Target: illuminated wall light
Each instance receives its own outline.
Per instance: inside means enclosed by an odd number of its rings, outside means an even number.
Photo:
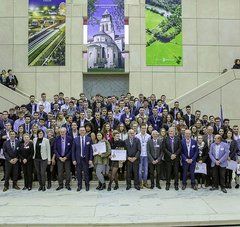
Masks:
[[[87,17],[83,17],[83,44],[87,44],[88,38],[88,18]]]
[[[125,28],[125,44],[127,44],[128,46],[129,42],[129,18],[127,17],[126,16],[124,22],[125,20],[124,30]]]

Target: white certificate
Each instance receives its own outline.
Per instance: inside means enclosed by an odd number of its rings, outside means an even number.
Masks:
[[[237,167],[237,162],[232,160],[228,161],[227,162],[227,167],[226,168],[230,170],[236,171]]]
[[[203,163],[199,164],[201,163],[196,163],[195,172],[196,173],[206,174],[205,175],[207,174],[207,168],[206,163]]]
[[[102,154],[102,153],[106,153],[106,143],[104,142],[100,142],[96,144],[94,144],[92,145],[93,151],[93,155]]]
[[[239,176],[240,174],[240,164],[237,164],[237,168],[236,172]]]
[[[115,149],[111,150],[111,160],[114,161],[126,161],[126,150],[118,150],[116,149],[114,150]]]

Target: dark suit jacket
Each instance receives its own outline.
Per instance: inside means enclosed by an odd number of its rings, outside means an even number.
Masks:
[[[126,118],[127,118],[127,115],[125,113],[121,115],[120,121],[123,123],[124,123]],[[130,120],[133,121],[135,120],[135,116],[132,114],[130,114],[129,117]]]
[[[72,147],[72,143],[73,141],[71,137],[70,136],[66,136],[65,147],[65,153],[64,157],[71,158]],[[56,158],[63,157],[61,153],[62,153],[61,140],[61,136],[59,136],[55,139],[54,148],[54,152],[56,156]]]
[[[208,155],[208,148],[206,142],[204,146],[202,147],[204,148],[199,148],[198,146],[199,153],[198,151],[198,156],[196,161],[198,162],[199,161],[203,161],[201,162],[205,163],[209,156]]]
[[[189,122],[189,117],[186,113],[183,117],[185,121],[185,122],[189,129],[192,125],[196,124],[195,123],[195,115],[191,114],[191,119]]]
[[[169,113],[171,114],[174,119],[175,119],[174,116],[174,114],[175,108],[172,108]],[[183,113],[181,109],[179,107],[178,112],[180,112],[181,116],[183,116]]]
[[[108,118],[107,121],[107,122],[111,124],[111,129],[112,128],[114,130],[117,128],[120,122],[116,119],[114,118],[113,122],[111,123],[110,122]]]
[[[81,152],[80,135],[73,140],[72,153],[72,161],[77,161],[78,164],[82,163],[81,162],[82,157],[81,156]],[[85,136],[85,144],[83,153],[85,156],[85,158],[86,162],[94,160],[93,159],[92,141],[91,138],[87,136]]]
[[[10,140],[5,141],[3,145],[3,153],[4,155],[6,160],[9,161],[14,158],[18,158],[19,156],[19,149],[20,143],[16,138],[15,141],[15,149],[13,150],[11,146]]]
[[[156,119],[153,115],[151,115],[148,120],[148,124],[151,124],[155,130],[159,131],[162,126],[162,118],[159,116],[158,115]]]
[[[230,159],[235,161],[237,160],[238,152],[239,152],[238,145],[236,140],[232,140],[230,144],[229,151],[230,149],[230,151],[229,155]],[[227,142],[226,140],[222,141],[227,143]]]
[[[98,125],[95,118],[93,118],[91,122],[93,126],[93,132],[96,133],[102,130],[102,128],[105,123],[105,122],[101,117],[99,121],[101,123]]]
[[[0,120],[0,130],[1,130],[5,128],[5,124],[8,123],[10,123],[12,126],[13,128],[14,122],[12,119],[8,119],[5,123],[3,120]]]
[[[32,111],[35,112],[37,111],[37,105],[38,104],[34,103],[34,110],[31,109],[33,108],[33,107],[31,103],[28,103],[26,106],[27,110],[31,113],[29,114],[32,114]]]
[[[174,154],[176,155],[176,159],[174,160],[180,160],[181,150],[181,141],[179,137],[178,136],[174,136],[174,152],[172,153],[170,138],[168,135],[163,141],[163,145],[164,147],[163,151],[164,153],[164,157],[165,161],[169,162],[173,160],[171,160],[171,155]]]
[[[187,164],[186,159],[192,159],[193,161],[193,163],[195,163],[198,156],[198,149],[197,142],[195,140],[191,139],[190,150],[190,155],[188,155],[188,151],[186,143],[186,139],[183,139],[182,142],[182,161],[183,165],[186,164]]]
[[[19,153],[19,157],[22,159],[20,160],[27,159],[27,161],[29,161],[33,160],[34,151],[34,147],[32,142],[29,142],[28,146],[26,147],[24,147],[24,143],[22,143],[20,144]]]
[[[157,139],[157,146],[155,149],[154,146],[153,139],[149,139],[151,140],[148,140],[147,145],[147,149],[148,159],[151,164],[152,162],[153,161],[158,160],[159,163],[162,159],[163,155],[163,145],[161,140],[159,139]]]
[[[131,146],[130,141],[130,139],[129,138],[125,140],[126,147],[127,151],[127,157],[137,157],[135,158],[139,159],[141,152],[141,143],[139,139],[138,138],[134,138],[133,140],[133,144]]]

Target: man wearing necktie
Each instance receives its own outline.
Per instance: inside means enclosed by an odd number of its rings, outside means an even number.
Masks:
[[[3,147],[3,151],[5,159],[5,180],[3,192],[4,190],[4,192],[8,190],[9,188],[9,180],[12,173],[13,184],[13,188],[17,190],[21,189],[17,186],[18,172],[18,159],[19,153],[18,155],[19,149],[19,142],[16,138],[16,135],[14,131],[9,131],[10,139],[4,142]]]
[[[58,181],[59,185],[57,189],[55,190],[59,190],[63,189],[63,180],[64,168],[65,170],[66,179],[65,186],[68,190],[71,190],[70,186],[71,176],[71,161],[72,141],[72,137],[68,136],[66,132],[66,128],[62,127],[60,130],[60,136],[57,137],[55,141],[54,148],[54,152],[56,156],[57,160],[58,176]]]
[[[186,189],[187,179],[187,174],[189,169],[190,171],[191,181],[191,185],[194,190],[198,190],[197,189],[195,181],[195,177],[194,172],[195,172],[196,160],[198,156],[198,148],[197,143],[195,140],[191,139],[191,131],[189,130],[185,130],[185,137],[186,138],[182,139],[182,156],[183,174],[182,189],[184,190]]]
[[[86,136],[85,137],[86,132],[85,127],[80,127],[79,132],[80,135],[75,138],[74,139],[72,149],[72,159],[73,163],[76,167],[77,173],[78,186],[77,191],[81,191],[82,189],[82,180],[83,182],[82,172],[84,172],[84,176],[85,182],[86,191],[89,191],[89,168],[92,164],[93,158],[92,141],[90,137]]]
[[[179,171],[179,166],[181,150],[181,141],[179,137],[177,136],[175,136],[175,128],[171,127],[170,127],[168,132],[168,136],[164,139],[163,144],[164,148],[163,150],[164,154],[164,158],[166,162],[166,190],[169,190],[170,186],[171,176],[172,170],[174,173],[174,184],[175,190],[179,190],[178,185],[179,175],[178,177]]]

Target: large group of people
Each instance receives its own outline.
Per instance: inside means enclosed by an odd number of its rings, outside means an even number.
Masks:
[[[90,191],[90,182],[96,177],[98,181],[97,190],[117,190],[119,186],[119,180],[126,180],[126,190],[130,189],[133,183],[135,189],[139,190],[144,188],[151,189],[156,188],[161,189],[161,185],[165,181],[165,189],[169,190],[173,180],[174,190],[179,190],[179,181],[182,180],[181,189],[186,190],[189,175],[192,190],[210,187],[211,191],[220,189],[226,194],[226,188],[232,188],[233,175],[235,178],[235,188],[239,188],[239,175],[227,167],[230,160],[240,163],[240,137],[238,125],[230,126],[230,120],[211,115],[202,115],[201,110],[192,111],[191,106],[187,106],[184,110],[180,109],[179,101],[175,101],[172,109],[166,104],[166,96],[162,95],[158,100],[153,93],[149,98],[140,93],[137,98],[128,93],[119,97],[114,96],[104,97],[98,94],[89,100],[82,92],[78,99],[71,97],[66,97],[61,93],[54,95],[52,102],[47,101],[46,93],[42,93],[40,101],[36,102],[35,96],[31,94],[29,103],[6,110],[0,113],[0,138],[1,162],[3,169],[4,192],[9,189],[9,181],[12,180],[14,189],[19,190],[18,181],[23,175],[24,181],[23,190],[31,190],[35,179],[39,182],[39,191],[45,191],[51,188],[53,179],[58,181],[57,191],[64,189],[71,190],[71,180],[77,180],[77,191],[81,191],[84,183],[86,191]],[[113,160],[112,150],[117,150],[126,156],[124,160]],[[206,173],[196,173],[196,165],[206,163]],[[93,148],[100,143],[104,145],[105,149],[97,152]]]

